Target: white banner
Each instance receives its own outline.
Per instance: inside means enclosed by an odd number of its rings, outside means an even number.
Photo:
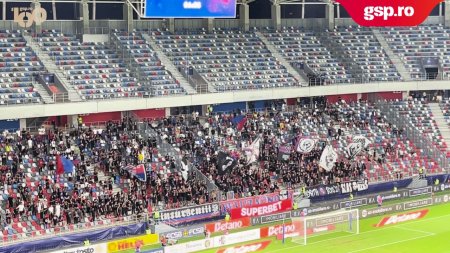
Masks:
[[[165,253],[181,253],[179,252],[187,253],[194,252],[233,244],[260,239],[260,229],[254,229],[252,230],[246,231],[224,235],[214,237],[206,239],[183,243],[171,246],[166,246],[164,250]]]
[[[311,152],[314,148],[316,143],[316,141],[310,138],[301,138],[297,145],[297,152],[306,154]]]
[[[327,171],[331,171],[334,166],[334,165],[337,160],[337,153],[336,153],[331,145],[327,145],[323,151],[323,152],[321,156],[319,165]]]
[[[71,248],[63,250],[53,251],[51,252],[54,253],[78,253],[82,252],[95,253],[103,253],[107,252],[107,244],[105,243],[101,243],[103,244],[98,244],[85,247]]]

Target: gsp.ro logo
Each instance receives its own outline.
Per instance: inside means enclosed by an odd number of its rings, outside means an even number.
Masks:
[[[47,14],[46,10],[40,7],[35,8],[33,9],[29,7],[16,7],[11,9],[14,13],[14,15],[13,19],[16,24],[17,22],[19,26],[25,28],[31,27],[34,22],[37,25],[39,25],[43,23],[43,22],[47,20]]]

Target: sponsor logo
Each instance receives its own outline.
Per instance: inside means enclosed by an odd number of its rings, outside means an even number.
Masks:
[[[428,206],[433,204],[433,199],[431,198],[427,198],[429,199],[425,199],[413,201],[405,203],[404,204],[404,208],[405,210],[414,209],[420,207]]]
[[[292,207],[292,200],[288,199],[288,200],[279,201],[274,203],[260,205],[258,206],[248,207],[233,209],[231,211],[231,217],[234,219],[238,218],[247,217],[266,215],[290,210]]]
[[[289,219],[291,217],[291,213],[289,212],[285,212],[287,213],[273,214],[275,215],[263,216],[261,218],[261,222],[264,223],[268,223],[276,221],[285,219]]]
[[[426,209],[418,211],[404,214],[390,216],[388,217],[384,217],[375,227],[379,227],[401,223],[413,220],[421,219],[421,218],[425,217],[429,210],[427,209]]]
[[[261,242],[239,246],[223,249],[218,250],[217,253],[247,253],[259,251],[263,250],[272,242],[270,241],[264,241],[262,242]]]
[[[223,221],[207,224],[206,227],[207,230],[213,233],[215,232],[219,232],[228,230],[232,230],[246,227],[250,226],[250,222],[249,218],[241,218],[243,219],[232,220],[228,222],[224,221]]]
[[[421,195],[430,194],[432,193],[432,187],[423,187],[425,188],[421,188],[413,189],[409,190],[409,194],[412,198],[412,196],[417,196]]]
[[[202,234],[204,233],[205,229],[203,226],[199,226],[195,227],[192,227],[169,232],[159,234],[161,235],[159,236],[164,236],[165,238],[172,239],[178,239],[186,237],[190,237]]]
[[[362,210],[362,217],[365,218],[367,217],[367,210]]]
[[[346,208],[362,206],[367,205],[367,199],[365,198],[361,199],[357,199],[349,201],[341,202],[340,203],[340,207],[342,208]]]

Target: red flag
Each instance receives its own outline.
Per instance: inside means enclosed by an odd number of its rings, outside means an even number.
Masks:
[[[237,126],[237,130],[240,131],[243,129],[247,121],[247,118],[245,117],[239,122],[238,122]]]
[[[57,155],[56,160],[56,174],[59,175],[64,174],[64,168],[61,157],[59,156],[61,155]]]

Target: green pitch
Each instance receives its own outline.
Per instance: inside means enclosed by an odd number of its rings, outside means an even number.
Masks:
[[[368,253],[450,253],[450,204],[427,208],[431,211],[424,218],[417,220],[405,222],[378,228],[372,226],[381,220],[383,216],[360,220],[360,234],[356,235],[343,232],[334,233],[310,238],[306,246],[298,243],[292,242],[291,239],[286,239],[285,244],[275,238],[266,238],[254,242],[271,240],[270,244],[265,250],[257,252],[266,253],[299,253],[324,253],[328,252],[333,253],[357,253],[361,252]],[[203,251],[200,253],[216,253],[219,249],[233,247],[230,246]],[[250,244],[253,242],[248,242],[239,244],[242,245]]]

